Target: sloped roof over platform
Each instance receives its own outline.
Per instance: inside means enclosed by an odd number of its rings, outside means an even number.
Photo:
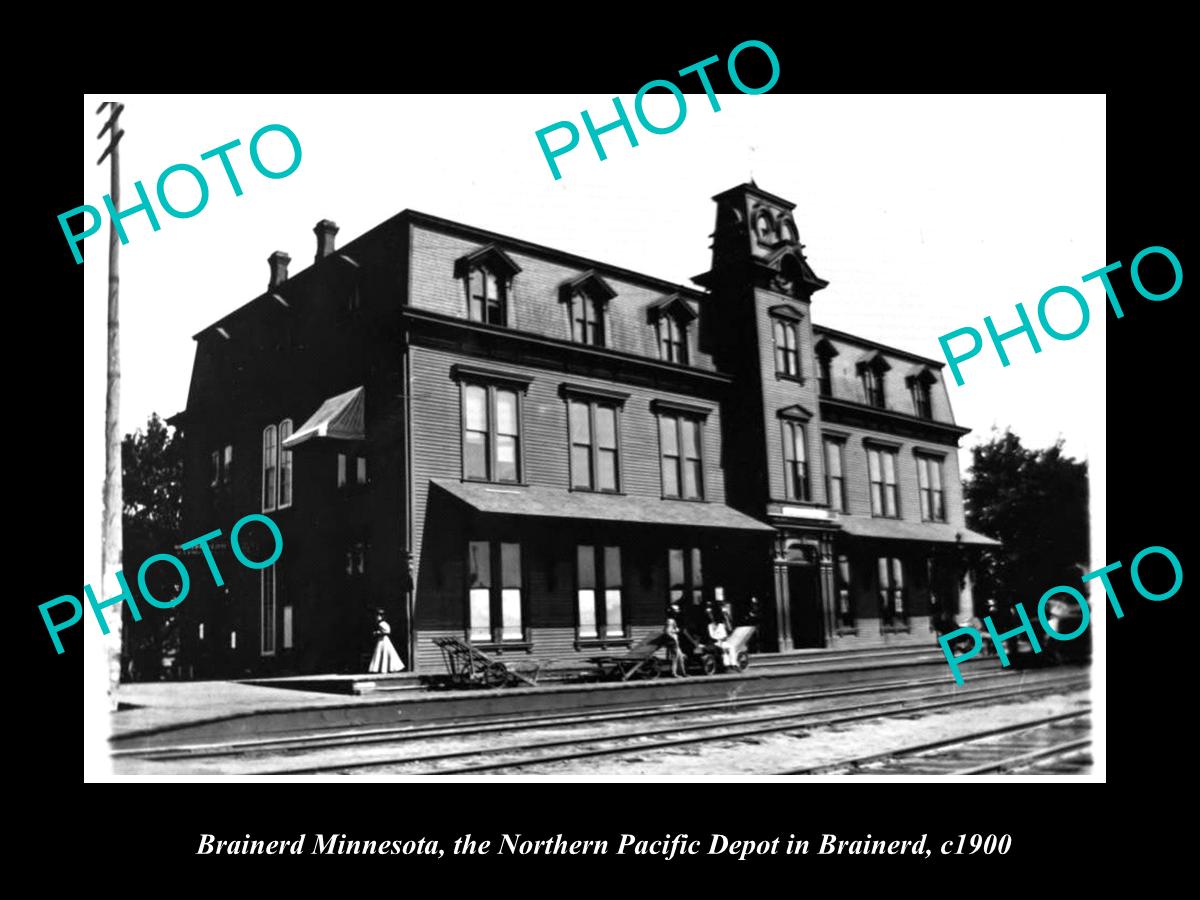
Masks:
[[[866,538],[919,541],[956,544],[961,536],[961,543],[965,545],[997,547],[1001,546],[1000,542],[962,526],[931,522],[913,522],[888,518],[853,516],[839,516],[837,521],[841,524],[844,532],[852,536]]]
[[[541,486],[501,485],[432,479],[432,483],[481,513],[602,521],[773,532],[773,527],[722,504],[655,499],[567,490]]]

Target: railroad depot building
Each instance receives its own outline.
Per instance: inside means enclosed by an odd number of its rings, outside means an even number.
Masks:
[[[803,254],[790,202],[745,183],[718,195],[711,268],[688,287],[407,209],[339,249],[333,222],[318,222],[315,264],[289,278],[287,254],[272,254],[268,290],[199,333],[187,408],[171,420],[185,437],[183,534],[224,533],[211,547],[225,584],[195,576],[181,615],[181,662],[192,677],[366,670],[375,610],[382,607],[405,663],[420,673],[443,668],[434,638],[455,634],[491,653],[549,659],[614,651],[661,630],[668,601],[695,604],[723,596],[742,620],[757,599],[762,649],[934,643],[933,614],[970,618],[972,553],[995,542],[965,528],[957,452],[959,438],[939,362],[813,324],[811,300],[825,286]],[[226,540],[233,521],[260,510],[278,523],[285,545],[276,565],[257,572],[235,563]],[[242,546],[256,559],[252,530],[267,542],[266,528],[246,526]]]

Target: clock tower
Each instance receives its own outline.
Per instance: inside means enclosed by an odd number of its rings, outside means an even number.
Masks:
[[[770,582],[752,587],[763,609],[768,641],[781,649],[828,646],[831,631],[832,543],[835,526],[826,495],[817,372],[810,308],[813,294],[827,286],[807,261],[793,213],[796,204],[766,192],[750,181],[714,196],[717,206],[711,270],[693,279],[713,294],[706,338],[718,367],[734,376],[732,395],[738,399],[723,416],[728,502],[749,514],[767,518],[778,530]]]

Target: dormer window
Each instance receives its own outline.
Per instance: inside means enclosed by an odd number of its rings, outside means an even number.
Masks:
[[[475,269],[471,274],[469,282],[468,313],[470,319],[497,325],[506,325],[506,293],[494,273],[485,269]]]
[[[913,404],[914,414],[920,418],[932,419],[932,386],[937,380],[937,376],[926,366],[906,379],[910,390]]]
[[[885,389],[885,374],[891,367],[880,352],[875,351],[859,361],[857,368],[862,382],[867,405],[879,408],[885,408],[886,404]]]
[[[816,343],[814,348],[818,364],[818,385],[820,396],[833,397],[831,370],[833,357],[838,355],[837,349],[828,339],[824,337]]]
[[[512,277],[520,271],[520,267],[506,254],[493,244],[455,261],[455,277],[463,280],[466,286],[467,316],[470,320],[503,327],[508,324]]]
[[[606,311],[608,302],[617,294],[596,272],[591,271],[560,286],[560,300],[566,305],[569,312],[571,337],[575,342],[600,347],[606,346]]]
[[[697,315],[691,306],[678,294],[667,297],[652,305],[649,310],[649,319],[656,329],[656,340],[659,358],[664,361],[685,365],[689,364],[690,352],[690,325]]]

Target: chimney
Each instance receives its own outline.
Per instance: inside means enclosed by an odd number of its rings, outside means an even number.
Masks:
[[[286,252],[280,251],[275,251],[268,259],[270,270],[269,290],[276,288],[286,281],[288,274],[288,265],[290,262],[290,257]]]
[[[323,258],[332,254],[335,248],[335,238],[339,229],[335,223],[327,219],[323,219],[315,226],[313,230],[317,237],[317,250],[315,259],[317,263]]]

